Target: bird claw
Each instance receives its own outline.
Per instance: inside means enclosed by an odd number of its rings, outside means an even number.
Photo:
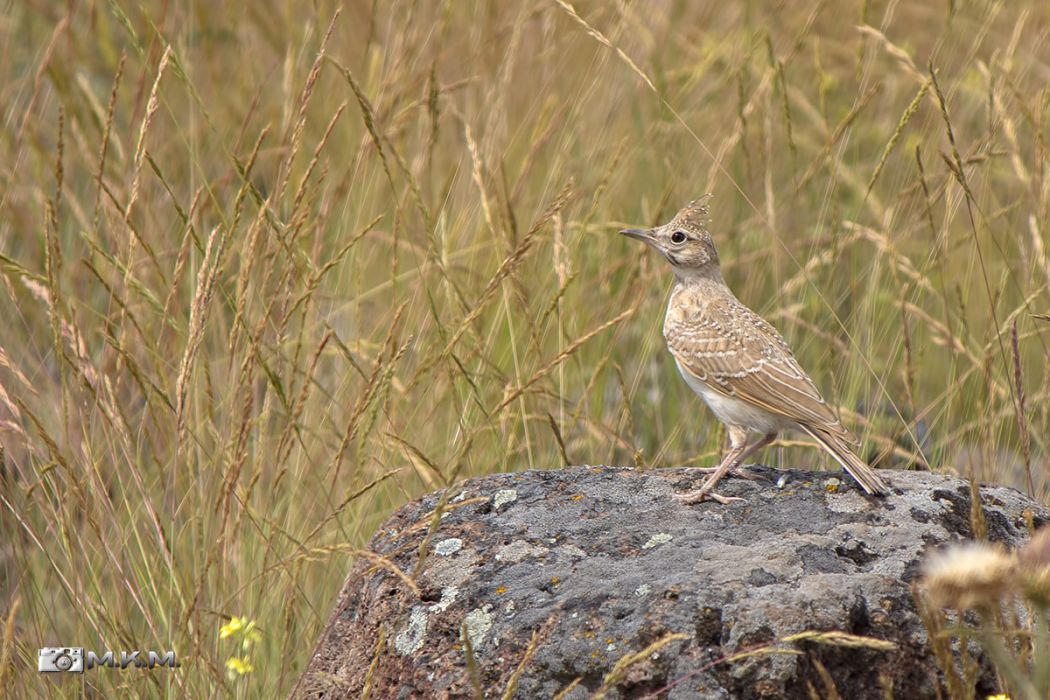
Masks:
[[[746,502],[746,499],[737,497],[725,496],[702,488],[682,494],[675,494],[674,499],[680,503],[685,504],[694,504],[702,502],[705,500],[712,500],[724,505],[728,505],[735,502]]]

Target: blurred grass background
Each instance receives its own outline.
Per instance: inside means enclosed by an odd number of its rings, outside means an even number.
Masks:
[[[878,466],[951,471],[1047,496],[1050,185],[1047,152],[1050,7],[1041,2],[870,0],[847,2],[334,2],[4,1],[0,38],[0,686],[25,696],[140,693],[181,697],[270,697],[287,692],[306,661],[352,558],[386,515],[407,499],[472,475],[583,463],[658,466],[712,463],[724,436],[678,375],[659,335],[670,274],[662,260],[615,234],[622,226],[662,223],[689,199],[713,191],[713,230],[728,281],[740,298],[776,324]],[[103,649],[176,649],[184,666],[176,673],[99,672],[57,679],[35,673],[37,647],[61,644]],[[829,467],[818,452],[788,438],[762,456],[767,461]],[[218,631],[234,615],[256,620],[262,638],[245,652]],[[254,671],[227,676],[229,657],[247,656]]]

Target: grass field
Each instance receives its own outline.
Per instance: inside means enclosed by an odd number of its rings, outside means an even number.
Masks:
[[[0,17],[0,686],[23,696],[131,693],[176,697],[273,697],[287,692],[305,661],[352,559],[385,516],[408,499],[471,475],[578,463],[659,466],[712,463],[725,436],[674,370],[659,331],[670,274],[659,257],[615,233],[623,226],[660,224],[689,199],[714,192],[712,228],[728,281],[739,297],[777,325],[878,466],[943,470],[1015,486],[1047,501],[1050,428],[1050,183],[1047,150],[1050,6],[1040,0],[775,2],[276,2],[5,0]],[[99,671],[58,680],[35,673],[37,647],[62,644],[101,649],[175,649],[183,666],[178,673]],[[761,457],[795,465],[830,466],[815,450],[788,439]],[[247,648],[219,631],[233,617],[254,619],[259,635]]]

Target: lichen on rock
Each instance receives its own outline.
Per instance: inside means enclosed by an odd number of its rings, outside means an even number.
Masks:
[[[618,661],[673,633],[684,633],[631,667],[607,698],[636,697],[666,690],[660,698],[807,697],[809,687],[823,688],[822,669],[830,674],[840,694],[853,700],[882,696],[880,676],[891,678],[895,697],[936,698],[937,671],[909,589],[926,554],[944,542],[970,538],[970,484],[954,477],[922,472],[883,472],[894,491],[883,500],[866,496],[840,474],[748,468],[768,480],[726,479],[721,492],[747,499],[747,503],[682,505],[672,495],[696,486],[703,476],[677,469],[656,470],[582,467],[482,477],[464,482],[461,502],[440,522],[418,577],[419,596],[387,569],[362,561],[355,565],[294,694],[300,698],[359,697],[368,677],[373,697],[463,697],[474,695],[462,634],[468,634],[478,677],[487,697],[500,697],[538,631],[538,642],[518,682],[517,698],[552,697],[579,678],[568,700],[590,697]],[[411,576],[442,493],[433,493],[403,507],[379,529],[371,548]],[[1027,539],[1026,509],[1038,525],[1050,521],[1050,511],[1010,488],[980,488],[989,539],[1015,548]],[[727,657],[809,630],[837,631],[893,642],[894,650],[850,649],[803,641],[793,646],[800,654],[767,654],[725,663]],[[994,675],[983,665],[978,691],[994,692]]]

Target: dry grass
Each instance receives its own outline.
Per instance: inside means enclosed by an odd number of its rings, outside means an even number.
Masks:
[[[471,475],[582,462],[655,466],[710,461],[722,436],[676,373],[662,346],[658,318],[670,278],[662,262],[614,234],[622,225],[659,223],[686,200],[713,190],[715,236],[737,295],[776,322],[881,467],[923,464],[1047,494],[1050,185],[1046,154],[1050,13],[1042,2],[932,4],[915,0],[804,4],[523,2],[337,3],[26,2],[0,12],[0,473],[0,615],[4,685],[30,697],[57,689],[33,670],[38,646],[63,643],[99,649],[176,648],[184,666],[178,674],[93,672],[78,680],[109,696],[120,689],[181,697],[272,696],[290,689],[348,567],[380,520],[404,500]],[[254,672],[228,680],[219,627],[235,615],[256,620],[263,638],[250,649]],[[818,456],[786,442],[785,461],[812,464]]]

